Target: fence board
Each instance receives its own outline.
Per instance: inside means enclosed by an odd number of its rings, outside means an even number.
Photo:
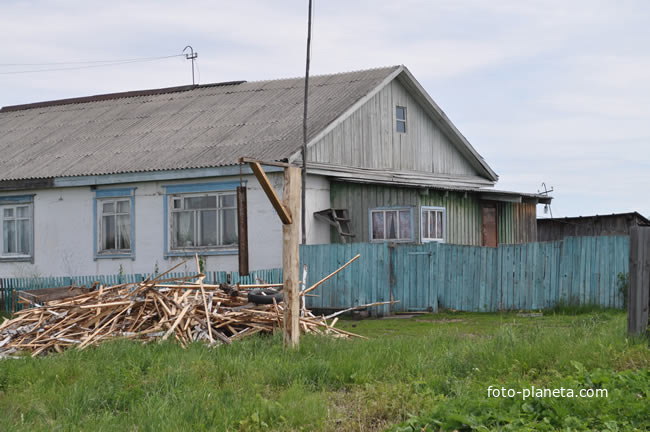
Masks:
[[[650,227],[632,227],[630,234],[630,270],[628,308],[628,333],[634,335],[642,334],[647,332],[649,323],[650,291]]]

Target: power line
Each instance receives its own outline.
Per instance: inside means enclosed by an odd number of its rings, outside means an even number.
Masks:
[[[101,60],[79,61],[59,62],[37,63],[0,63],[0,67],[34,66],[47,66],[64,65],[83,64],[106,63],[124,62],[153,60],[169,58],[180,56],[183,54],[177,54],[175,55],[165,56],[149,57],[131,58],[123,59]]]
[[[86,64],[83,66],[78,66],[57,68],[37,69],[13,71],[0,72],[0,75],[10,75],[19,74],[36,73],[60,71],[64,71],[85,69],[105,67],[115,66],[135,63],[148,62],[185,56],[182,54],[178,54],[176,55],[144,58],[107,61],[102,60],[89,62],[72,62],[50,63],[51,65],[58,64]],[[0,66],[10,66],[6,64],[0,64]],[[40,65],[49,65],[44,63]]]

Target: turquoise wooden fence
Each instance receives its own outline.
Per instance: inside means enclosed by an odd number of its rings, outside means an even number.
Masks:
[[[390,300],[390,249],[386,244],[356,243],[346,244],[314,245],[300,246],[301,265],[307,264],[308,268],[307,286],[310,286],[334,271],[358,254],[362,255],[347,268],[338,273],[312,292],[319,297],[307,297],[306,302],[307,306],[313,309],[342,309],[357,305]],[[375,310],[381,315],[389,314],[390,310],[388,305]]]
[[[469,311],[528,310],[549,308],[560,303],[623,308],[623,297],[617,285],[618,273],[629,273],[629,236],[604,236],[567,238],[563,241],[500,246],[496,248],[431,243],[419,245],[352,244],[302,246],[301,251],[301,262],[308,265],[308,282],[311,284],[340,266],[357,253],[361,253],[360,259],[314,292],[321,296],[307,299],[308,306],[313,308],[338,309],[360,304],[392,299],[400,301],[391,308],[386,307],[378,310],[377,315],[398,312],[430,310],[436,312],[440,308]]]
[[[575,237],[556,242],[532,243],[517,245],[503,245],[493,248],[432,243],[419,245],[360,243],[301,246],[301,263],[308,266],[308,287],[340,267],[357,254],[361,255],[359,259],[312,292],[318,297],[307,297],[307,306],[313,309],[340,309],[373,302],[399,300],[397,304],[372,309],[379,316],[395,312],[453,309],[467,311],[531,310],[553,307],[559,303],[623,308],[623,296],[617,285],[617,275],[629,273],[629,236],[604,236],[600,237]],[[139,281],[152,275],[136,274],[41,278],[0,278],[0,291],[6,311],[11,309],[13,291],[72,285],[90,286],[96,281],[106,285]],[[255,283],[258,278],[270,283],[282,283],[282,269],[255,270],[248,276],[241,276],[236,272],[210,272],[206,275],[209,282],[222,283],[230,279],[230,283]],[[184,272],[172,276],[185,276]]]
[[[21,308],[13,297],[16,292],[21,291],[76,285],[90,287],[96,282],[105,285],[112,285],[138,282],[148,278],[156,277],[156,274],[118,274],[114,275],[97,275],[62,277],[5,278],[0,278],[0,306],[6,311],[11,311],[15,301],[17,310]],[[236,272],[206,272],[206,283],[226,283],[230,278],[230,284],[240,283],[244,284],[255,283],[258,278],[268,283],[282,283],[282,269],[254,270],[247,276],[241,276]],[[162,278],[184,277],[195,273],[174,272],[164,276]]]

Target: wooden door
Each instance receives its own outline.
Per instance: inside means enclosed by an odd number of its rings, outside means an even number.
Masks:
[[[485,204],[482,208],[482,227],[481,231],[482,235],[482,246],[493,247],[497,247],[498,241],[497,218],[497,210],[495,205]]]

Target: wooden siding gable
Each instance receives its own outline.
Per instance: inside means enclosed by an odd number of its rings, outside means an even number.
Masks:
[[[308,164],[315,168],[335,170],[350,167],[381,171],[389,170],[407,173],[420,173],[435,176],[449,176],[467,179],[475,179],[477,183],[494,182],[498,179],[495,174],[414,79],[407,69],[402,67],[327,128],[308,145]],[[406,107],[406,133],[396,131],[396,106]],[[300,156],[294,155],[293,161]]]

